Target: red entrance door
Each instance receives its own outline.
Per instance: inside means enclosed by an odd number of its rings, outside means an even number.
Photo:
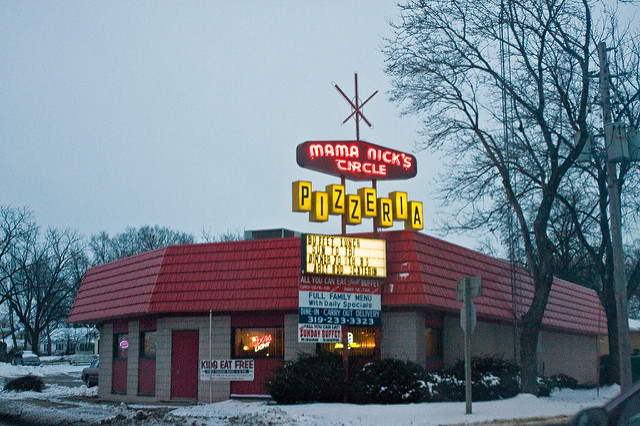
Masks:
[[[172,333],[172,354],[171,387],[171,398],[180,398],[197,399],[198,379],[198,357],[199,335],[198,330],[174,330]]]

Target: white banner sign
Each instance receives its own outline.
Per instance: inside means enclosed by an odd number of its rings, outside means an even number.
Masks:
[[[298,341],[306,343],[339,343],[342,339],[342,327],[339,325],[317,324],[299,324],[298,329]]]
[[[210,380],[215,381],[254,381],[254,359],[222,359],[210,360],[204,359],[200,361],[200,380],[206,381]]]

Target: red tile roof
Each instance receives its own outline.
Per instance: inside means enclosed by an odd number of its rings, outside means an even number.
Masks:
[[[300,238],[295,238],[277,239],[171,246],[91,268],[86,273],[68,319],[69,322],[99,322],[119,317],[152,314],[214,311],[219,312],[281,310],[296,310],[298,306],[298,284],[301,266]],[[407,231],[393,231],[377,234],[387,240],[388,275],[382,301],[383,307],[423,307],[457,312],[462,304],[456,300],[456,281],[466,276],[482,275],[483,295],[475,299],[478,316],[503,321],[512,321],[512,292],[509,263],[417,232]],[[543,322],[545,326],[585,333],[606,333],[606,320],[598,298],[594,291],[560,280],[555,280]],[[531,300],[533,285],[524,268],[517,271],[516,311],[521,315]]]
[[[482,296],[474,299],[478,316],[512,322],[514,305],[519,319],[531,303],[534,289],[532,278],[524,268],[516,267],[516,286],[512,292],[511,263],[416,232],[391,232],[378,234],[387,240],[387,256],[388,276],[382,302],[383,306],[390,307],[423,306],[435,307],[458,312],[463,302],[456,301],[456,282],[466,276],[482,275]],[[544,326],[586,333],[606,334],[606,316],[595,291],[560,279],[554,279],[543,321]]]

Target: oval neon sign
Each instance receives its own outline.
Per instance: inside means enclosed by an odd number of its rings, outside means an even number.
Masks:
[[[376,145],[360,140],[354,141],[308,141],[298,145],[296,151],[297,164],[301,167],[337,176],[343,176],[352,180],[388,180],[409,179],[415,177],[417,173],[417,165],[416,156]]]
[[[126,340],[124,340],[120,342],[119,345],[121,349],[127,349],[129,346],[129,342]]]

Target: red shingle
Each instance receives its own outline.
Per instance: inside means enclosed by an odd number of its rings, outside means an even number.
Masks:
[[[300,271],[300,238],[279,239],[172,246],[89,269],[86,273],[70,314],[68,322],[99,322],[116,317],[158,313],[199,312],[213,310],[222,311],[273,310],[296,310],[298,303],[297,289]],[[511,322],[514,310],[511,283],[511,265],[507,262],[416,232],[406,231],[382,232],[375,237],[387,240],[388,277],[383,294],[383,305],[390,307],[420,307],[451,311],[459,311],[461,302],[456,301],[456,281],[466,276],[483,275],[483,295],[474,300],[479,316]],[[604,312],[594,291],[560,280],[554,280],[543,324],[584,333],[606,333]],[[515,310],[521,316],[534,295],[532,281],[526,270],[518,267],[516,275],[517,288]]]

